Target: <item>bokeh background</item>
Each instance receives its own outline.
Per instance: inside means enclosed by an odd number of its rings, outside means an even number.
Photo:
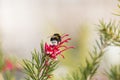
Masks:
[[[62,60],[61,67],[55,72],[57,76],[62,75],[66,75],[62,73],[64,72],[64,73],[68,71],[68,65],[70,69],[74,69],[75,67],[79,66],[79,62],[84,62],[84,58],[87,54],[87,50],[94,44],[94,40],[97,38],[96,29],[97,25],[99,24],[99,20],[103,19],[107,22],[111,20],[119,20],[119,17],[113,15],[114,12],[117,8],[118,1],[116,0],[0,0],[0,40],[3,53],[8,56],[14,56],[20,59],[28,58],[29,59],[31,55],[31,51],[35,48],[39,49],[39,45],[41,41],[41,40],[48,41],[49,41],[49,37],[54,33],[56,33],[56,32],[61,34],[68,33],[72,39],[72,40],[69,45],[73,45],[77,47],[73,50],[69,51],[65,53],[66,59]],[[110,52],[106,53],[103,59],[102,67],[107,67],[112,64],[118,64],[120,61],[120,49],[116,47],[110,47]]]

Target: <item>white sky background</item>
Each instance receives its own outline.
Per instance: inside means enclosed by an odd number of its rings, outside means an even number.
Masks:
[[[74,34],[79,27],[79,25],[86,22],[90,24],[91,25],[97,24],[99,20],[103,18],[103,19],[108,20],[116,18],[113,14],[112,16],[112,11],[117,8],[117,0],[0,0],[0,29],[2,29],[2,33],[1,31],[2,37],[2,43],[5,53],[10,54],[16,55],[22,57],[29,57],[30,55],[30,51],[34,50],[32,49],[34,48],[38,48],[39,46],[40,40],[45,38],[45,37],[50,35],[50,34],[55,32],[51,32],[53,31],[48,29],[52,29],[52,27],[64,33],[69,33]],[[110,56],[113,57],[113,56],[114,55]],[[114,60],[116,58],[115,56]]]

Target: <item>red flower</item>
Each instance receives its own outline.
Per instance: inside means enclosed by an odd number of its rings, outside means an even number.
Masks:
[[[66,43],[70,40],[72,39],[70,38],[66,38],[68,39],[63,40],[66,36],[70,36],[68,34],[64,34],[66,35],[61,36],[61,41],[56,45],[51,45],[53,44],[47,45],[49,44],[45,43],[45,52],[48,56],[49,55],[50,58],[55,59],[56,59],[58,55],[61,55],[64,59],[64,55],[61,54],[62,52],[74,47],[71,47],[73,46],[69,47],[63,44]],[[60,49],[63,48],[65,49]]]
[[[5,62],[5,64],[2,70],[4,71],[9,70],[13,70],[14,68],[13,64],[10,60],[6,59]]]

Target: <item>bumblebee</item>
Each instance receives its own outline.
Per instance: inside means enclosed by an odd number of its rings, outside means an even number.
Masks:
[[[50,40],[52,44],[53,45],[57,45],[60,41],[61,43],[61,38],[60,34],[56,33],[54,34],[53,34],[51,38],[50,39]]]

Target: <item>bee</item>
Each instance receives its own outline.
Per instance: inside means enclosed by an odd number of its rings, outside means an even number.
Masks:
[[[65,34],[61,36],[60,34],[56,33],[51,36],[50,40],[51,44],[47,44],[47,43],[45,43],[45,52],[49,57],[53,59],[57,59],[57,56],[60,55],[64,58],[64,55],[62,55],[61,53],[71,48],[75,48],[73,46],[68,47],[68,46],[64,45],[64,43],[68,43],[69,40],[71,40],[71,38],[65,38],[65,37],[70,36],[68,34]],[[64,38],[64,39],[63,38]],[[61,49],[62,48],[62,49]]]
[[[52,45],[56,45],[60,43],[61,41],[61,35],[57,33],[56,33],[52,35],[50,39],[50,40],[52,44]]]

